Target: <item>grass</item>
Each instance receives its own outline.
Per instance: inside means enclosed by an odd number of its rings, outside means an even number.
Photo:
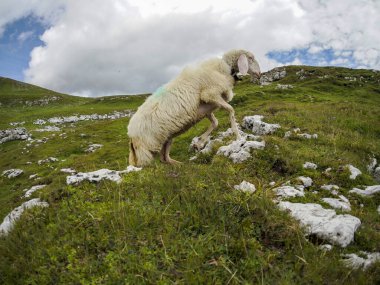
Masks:
[[[33,194],[50,203],[50,208],[35,208],[26,212],[9,235],[0,239],[0,284],[168,284],[172,283],[199,284],[374,284],[380,283],[380,270],[377,264],[365,272],[346,268],[341,261],[341,254],[361,251],[380,251],[380,216],[376,210],[380,202],[380,194],[370,199],[347,193],[352,187],[377,184],[365,169],[372,155],[380,159],[380,74],[372,71],[335,68],[296,67],[292,66],[286,68],[288,75],[278,83],[294,85],[294,89],[276,90],[276,83],[262,87],[243,81],[235,87],[236,96],[232,102],[239,122],[246,115],[261,114],[266,122],[278,123],[283,127],[273,135],[265,136],[266,149],[253,152],[252,158],[241,164],[234,164],[226,158],[211,154],[202,156],[193,162],[187,161],[194,154],[188,150],[191,139],[205,131],[209,123],[204,120],[176,139],[172,151],[172,157],[185,162],[178,166],[163,165],[156,160],[153,165],[138,172],[125,175],[121,184],[106,181],[98,184],[83,183],[75,187],[66,185],[66,174],[60,172],[60,168],[71,167],[79,171],[90,171],[105,168],[120,170],[126,168],[128,155],[127,118],[111,121],[87,121],[61,126],[68,138],[64,139],[57,134],[32,132],[34,138],[49,137],[46,143],[29,147],[21,140],[0,145],[1,156],[0,171],[12,168],[21,168],[26,173],[15,179],[0,178],[0,220],[10,211],[24,201],[21,197],[25,188],[44,183],[49,186]],[[335,247],[328,253],[317,248],[322,241],[306,239],[298,223],[274,206],[270,182],[274,181],[278,185],[301,175],[312,177],[314,183],[303,198],[295,198],[289,201],[322,203],[321,197],[329,197],[329,193],[318,189],[322,184],[338,184],[341,188],[341,193],[350,199],[352,206],[351,214],[361,219],[362,225],[356,233],[354,242],[345,249]],[[146,96],[118,96],[93,99],[62,96],[62,100],[43,106],[27,106],[22,102],[32,97],[34,101],[44,97],[47,91],[28,85],[29,91],[22,94],[9,92],[12,82],[3,79],[0,83],[0,127],[5,130],[13,121],[26,121],[25,126],[29,131],[38,127],[32,124],[35,119],[76,114],[109,113],[117,110],[136,109]],[[284,139],[284,132],[296,127],[300,127],[302,132],[317,133],[319,137],[315,141],[295,138]],[[239,184],[243,179],[256,185],[257,191],[252,195],[234,191],[233,186]],[[352,164],[362,170],[363,174],[354,181],[349,179],[349,172],[339,166]],[[218,110],[219,131],[229,127],[227,113]],[[84,151],[90,143],[102,143],[104,148],[89,154]],[[35,162],[50,156],[58,157],[60,162],[40,165]],[[319,165],[317,170],[304,170],[301,165],[308,160]],[[27,178],[36,173],[41,179],[33,182]],[[334,168],[328,176],[323,171],[329,167]],[[300,68],[305,79],[300,80]],[[354,82],[344,77],[357,78]]]

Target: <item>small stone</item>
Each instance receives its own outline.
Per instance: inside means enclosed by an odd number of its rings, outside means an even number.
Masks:
[[[380,185],[374,185],[372,186],[367,186],[364,190],[357,188],[353,188],[353,189],[348,192],[350,193],[354,193],[358,194],[362,196],[372,196],[376,193],[380,192]]]
[[[255,186],[252,184],[246,181],[244,181],[239,184],[240,185],[236,185],[235,184],[234,189],[239,190],[243,192],[250,193],[254,193],[256,190]]]
[[[319,248],[322,250],[327,251],[331,251],[333,247],[332,245],[328,244],[322,244],[324,245],[320,245]]]
[[[24,197],[26,198],[30,197],[34,192],[43,188],[47,186],[48,185],[38,185],[31,187],[29,190],[27,189],[23,191],[25,192]]]
[[[349,178],[353,180],[355,180],[357,176],[362,174],[362,172],[357,168],[351,165],[346,165],[346,166],[349,170],[351,174]]]
[[[31,208],[37,206],[45,207],[49,206],[49,204],[45,202],[41,202],[39,198],[35,198],[23,203],[22,205],[16,208],[7,215],[0,226],[0,236],[2,235],[6,235],[10,232],[14,225],[16,221],[20,218],[22,214],[26,209]]]
[[[311,178],[309,177],[307,177],[301,176],[297,178],[298,180],[302,182],[302,183],[306,188],[312,186],[313,182]]]
[[[306,162],[303,164],[303,168],[308,169],[317,169],[317,164],[310,162]]]
[[[13,178],[17,177],[23,173],[23,170],[19,169],[8,169],[10,170],[6,170],[2,172],[2,176],[5,176],[10,179]]]
[[[358,256],[358,255],[353,253],[351,254],[344,254],[343,257],[343,261],[347,267],[353,268],[354,269],[358,269],[362,268],[364,270],[368,269],[373,263],[380,261],[380,253],[378,252],[370,253],[362,251],[360,253],[363,257]]]
[[[304,190],[303,186],[295,186],[297,187],[289,186],[282,186],[274,189],[273,190],[280,199],[284,198],[299,197],[304,197]]]

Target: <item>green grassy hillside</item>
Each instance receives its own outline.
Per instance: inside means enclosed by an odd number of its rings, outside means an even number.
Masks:
[[[209,123],[205,120],[174,140],[171,157],[184,163],[175,166],[162,164],[156,160],[153,165],[142,170],[124,175],[121,184],[107,181],[96,184],[84,182],[76,186],[66,186],[66,175],[59,170],[69,167],[81,172],[93,171],[103,168],[122,170],[128,165],[128,140],[127,133],[128,117],[114,120],[83,121],[58,125],[61,132],[35,132],[40,126],[33,124],[34,120],[62,116],[89,114],[109,114],[115,111],[136,110],[147,96],[117,96],[97,98],[82,98],[69,96],[7,79],[0,78],[0,130],[14,128],[8,123],[25,121],[24,126],[32,135],[35,142],[13,141],[0,144],[0,172],[13,168],[24,169],[24,174],[12,179],[0,176],[0,222],[13,209],[29,199],[21,198],[25,190],[34,185],[47,184],[45,188],[34,193],[31,198],[39,197],[50,204],[49,208],[34,208],[25,212],[8,236],[0,237],[0,284],[9,284],[274,284],[378,284],[380,280],[379,262],[366,271],[349,269],[341,261],[343,253],[380,252],[380,215],[377,211],[380,201],[380,194],[367,199],[347,192],[355,186],[380,184],[367,172],[367,166],[374,155],[380,161],[380,73],[368,70],[288,66],[286,77],[269,85],[259,86],[246,80],[238,83],[234,90],[235,96],[232,102],[239,122],[247,115],[264,115],[264,122],[281,124],[281,129],[270,135],[264,136],[266,146],[264,150],[254,150],[251,158],[239,164],[216,154],[216,150],[193,161],[188,160],[195,154],[188,149],[191,140],[206,130]],[[304,197],[289,199],[293,201],[318,203],[329,209],[320,199],[332,195],[320,190],[322,184],[339,184],[341,194],[349,198],[352,208],[350,214],[359,218],[363,224],[355,234],[355,240],[346,248],[335,246],[327,252],[320,249],[321,240],[311,237],[307,239],[299,223],[275,206],[273,188],[302,175],[311,177],[314,182]],[[318,139],[308,140],[292,137],[285,140],[284,133],[294,128],[311,134],[318,133]],[[257,191],[253,194],[242,193],[233,188],[245,179],[256,186]],[[348,171],[340,166],[352,164],[364,173],[355,180],[350,180]],[[228,128],[228,115],[223,111],[218,111],[219,127],[215,134]],[[25,104],[25,101],[35,101],[52,96],[61,98],[47,103]],[[103,144],[103,148],[88,154],[85,149],[92,143]],[[36,161],[55,156],[59,161],[39,165]],[[307,161],[318,164],[316,171],[301,167]],[[279,89],[276,84],[291,84],[293,88]],[[31,174],[38,174],[39,180],[29,179]],[[329,167],[333,168],[328,174],[323,171]],[[47,137],[47,142],[36,142]]]

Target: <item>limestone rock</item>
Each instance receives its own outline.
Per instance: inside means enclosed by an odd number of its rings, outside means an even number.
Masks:
[[[2,176],[6,176],[8,178],[14,178],[22,174],[23,172],[23,170],[19,169],[8,169],[10,170],[6,170],[2,172]]]
[[[358,194],[362,196],[372,196],[376,193],[379,193],[380,191],[380,185],[375,185],[371,186],[367,186],[364,190],[357,188],[353,188],[353,189],[348,192],[350,193],[354,193]]]
[[[340,246],[345,247],[353,241],[355,232],[362,222],[356,217],[347,214],[343,215],[337,215],[335,211],[331,209],[324,209],[321,205],[310,203],[305,204],[286,202],[280,202],[278,206],[282,210],[289,210],[291,215],[304,226],[308,234],[316,235],[319,238]]]
[[[17,128],[4,130],[0,130],[0,144],[10,141],[17,140],[26,140],[32,136],[27,132],[28,131],[24,128],[20,127]]]
[[[49,206],[49,204],[45,202],[41,202],[39,198],[35,198],[23,203],[22,205],[16,208],[9,213],[4,219],[1,225],[0,226],[0,235],[7,235],[13,227],[16,221],[20,218],[22,214],[26,209],[31,208],[37,206],[45,207]]]
[[[246,181],[244,181],[239,184],[240,185],[236,185],[235,184],[234,189],[239,190],[243,192],[250,193],[254,193],[256,190],[255,186],[252,184]]]
[[[242,127],[246,129],[251,130],[254,134],[259,135],[265,135],[270,134],[274,132],[281,127],[279,124],[271,124],[263,122],[262,119],[265,117],[261,115],[256,115],[252,116],[247,116],[243,118]]]

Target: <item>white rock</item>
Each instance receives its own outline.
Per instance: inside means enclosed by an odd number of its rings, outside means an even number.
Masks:
[[[120,174],[123,174],[128,173],[134,171],[139,171],[143,168],[140,168],[132,166],[128,166],[126,170],[120,171],[111,170],[107,169],[101,169],[96,171],[84,173],[82,172],[69,176],[66,177],[66,183],[69,185],[76,185],[85,180],[87,180],[91,182],[98,182],[104,179],[110,180],[116,182],[116,183],[120,183],[122,179],[121,178]]]
[[[303,133],[301,134],[297,134],[298,137],[308,139],[317,139],[318,137],[318,135],[316,134],[311,135],[307,133]]]
[[[0,226],[0,235],[7,235],[13,227],[16,221],[20,218],[22,214],[26,209],[31,208],[37,206],[45,207],[50,206],[45,202],[41,202],[39,198],[35,198],[23,203],[22,205],[16,208],[7,215]]]
[[[276,182],[273,181],[269,183],[269,187],[270,186],[272,187],[276,185]]]
[[[274,189],[273,190],[280,199],[282,198],[299,197],[304,197],[304,190],[303,186],[294,186],[296,187],[290,186],[282,186]]]
[[[8,169],[10,170],[6,170],[2,172],[2,176],[6,176],[8,178],[14,178],[22,174],[23,172],[23,170],[19,169]]]
[[[380,253],[378,252],[370,253],[362,251],[361,250],[360,254],[365,257],[361,257],[356,254],[352,253],[353,254],[344,254],[343,257],[343,261],[345,265],[351,268],[356,269],[362,268],[364,270],[368,269],[373,263],[380,261]]]
[[[2,130],[0,130],[0,144],[10,141],[17,140],[25,140],[29,139],[31,135],[28,133],[26,129],[22,127],[18,127],[18,128]]]
[[[252,157],[250,153],[251,149],[262,149],[266,146],[264,141],[259,142],[257,141],[247,141],[247,137],[241,137],[240,139],[233,141],[228,145],[220,147],[217,152],[218,155],[223,155],[230,158],[235,163],[239,163],[244,161],[250,157]]]
[[[58,127],[54,126],[45,126],[45,127],[40,129],[36,129],[35,131],[40,132],[58,132],[62,130]]]
[[[51,162],[55,162],[59,161],[57,158],[53,157],[49,157],[43,160],[38,160],[38,164],[40,165]]]
[[[28,190],[29,189],[24,190],[25,193],[23,197],[27,198],[31,196],[34,192],[43,188],[47,186],[48,185],[36,185],[32,187]]]
[[[330,191],[330,192],[334,190],[338,190],[340,189],[339,186],[335,185],[330,185],[331,184],[327,185],[322,185],[320,188],[323,190]]]
[[[276,89],[280,89],[284,90],[289,89],[293,89],[293,85],[287,84],[277,84]]]
[[[242,191],[248,193],[254,193],[256,190],[255,186],[252,184],[246,181],[244,181],[239,184],[240,185],[236,185],[235,184],[234,189]]]
[[[40,125],[42,125],[46,124],[46,121],[41,119],[38,119],[34,121],[33,124]]]
[[[353,188],[353,189],[348,192],[350,193],[354,193],[358,194],[362,196],[371,196],[375,194],[376,193],[380,192],[380,185],[375,185],[371,186],[367,186],[364,190],[357,188]]]
[[[322,198],[323,201],[328,204],[332,207],[336,209],[339,209],[345,211],[351,211],[351,205],[348,199],[342,195],[339,195],[339,199],[337,198]]]
[[[309,187],[313,184],[313,180],[309,177],[299,176],[301,177],[296,178],[301,181],[305,187]]]
[[[380,215],[380,204],[377,209],[377,211]]]
[[[303,165],[303,168],[308,169],[317,169],[317,164],[309,162],[305,162]]]
[[[33,174],[29,176],[29,179],[34,179],[38,177],[38,175],[37,174]]]
[[[254,134],[259,135],[265,135],[270,134],[274,132],[281,127],[279,124],[271,124],[263,122],[262,119],[265,117],[261,115],[256,115],[252,116],[247,116],[243,118],[242,126],[247,129],[251,130]]]
[[[305,227],[308,234],[315,234],[318,238],[326,240],[334,244],[340,245],[341,247],[345,247],[353,241],[355,232],[361,224],[360,220],[356,217],[347,214],[343,215],[336,215],[335,211],[331,209],[324,209],[321,205],[310,203],[305,204],[286,202],[280,202],[278,205],[281,210],[289,210],[291,215],[301,223]]]
[[[88,153],[92,153],[94,152],[98,149],[102,148],[104,146],[101,144],[90,144],[86,150],[84,151]]]
[[[331,251],[333,247],[332,245],[328,244],[322,244],[324,245],[320,245],[319,248],[322,250],[327,251]]]
[[[357,168],[351,165],[346,165],[346,166],[349,170],[351,173],[350,177],[349,178],[353,180],[356,179],[357,176],[362,174],[362,172]]]
[[[60,170],[61,172],[73,174],[77,173],[76,170],[75,170],[71,168],[64,168]]]

